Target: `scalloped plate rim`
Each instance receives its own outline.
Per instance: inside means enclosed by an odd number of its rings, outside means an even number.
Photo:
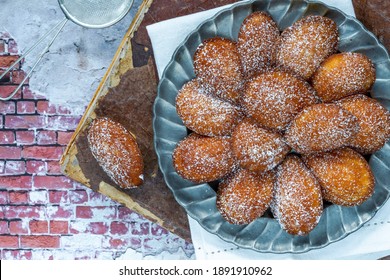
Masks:
[[[222,14],[238,7],[250,5],[260,0],[251,0],[233,4],[217,12],[216,14],[200,23],[197,27],[188,34],[182,42],[178,45],[173,53],[169,62],[165,67],[160,79],[157,89],[157,96],[153,105],[153,114],[154,112],[153,120],[154,142],[154,146],[157,156],[159,166],[164,178],[165,182],[174,195],[174,189],[167,181],[168,174],[161,168],[161,158],[158,152],[158,147],[156,132],[156,127],[157,117],[155,113],[155,108],[160,98],[161,100],[160,93],[161,85],[164,79],[170,80],[166,78],[167,73],[172,64],[175,62],[174,59],[179,51],[185,44],[188,41],[189,37],[196,33],[207,23],[213,21]],[[244,244],[239,244],[231,240],[222,237],[218,234],[203,226],[201,222],[201,218],[197,217],[194,213],[187,211],[186,205],[175,197],[176,201],[185,209],[187,214],[201,225],[201,227],[208,232],[233,245],[235,245],[241,248],[250,249],[257,252],[266,253],[286,254],[289,253],[298,254],[307,252],[313,250],[320,249],[343,239],[352,233],[360,229],[364,224],[368,222],[376,215],[378,211],[390,198],[390,193],[388,190],[387,197],[381,206],[375,208],[370,218],[369,218],[364,222],[360,224],[352,230],[347,231],[339,237],[330,241],[329,238],[326,243],[313,247],[309,247],[300,251],[295,251],[287,250],[283,251],[267,250],[260,250]],[[329,5],[320,1],[306,0],[301,0],[301,2],[305,2],[308,4],[321,4],[329,10],[336,11],[342,15],[348,20],[351,20],[359,25],[359,27],[375,41],[376,45],[382,49],[386,55],[387,60],[390,60],[390,56],[387,50],[373,33],[366,28],[361,22],[354,17],[347,14],[338,8]]]

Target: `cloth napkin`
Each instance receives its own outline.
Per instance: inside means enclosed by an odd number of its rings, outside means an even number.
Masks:
[[[390,254],[390,201],[388,201],[378,212],[374,217],[361,228],[340,241],[332,243],[325,247],[320,249],[316,249],[303,253],[287,253],[283,254],[267,253],[261,253],[248,249],[243,249],[221,239],[217,236],[208,232],[200,226],[198,222],[189,217],[191,234],[197,260],[198,259],[270,259],[268,260],[292,259],[376,259]],[[151,40],[152,44],[159,77],[161,76],[172,55],[176,48],[185,38],[189,33],[197,27],[200,23],[216,14],[220,10],[230,6],[230,5],[225,6],[189,15],[160,22],[147,26],[147,30]],[[351,0],[327,0],[323,3],[338,8],[347,14],[354,16],[354,10]],[[174,25],[174,32],[171,30]]]

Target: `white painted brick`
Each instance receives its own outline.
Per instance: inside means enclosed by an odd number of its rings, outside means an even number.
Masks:
[[[47,203],[48,201],[48,195],[47,191],[43,190],[45,191],[30,191],[29,194],[29,199],[31,203],[40,204]]]
[[[90,249],[94,248],[96,249],[100,249],[102,245],[102,241],[104,237],[103,235],[80,234],[79,234],[75,235],[69,236],[62,236],[61,239],[61,248],[83,248]]]
[[[111,251],[96,251],[95,254],[95,259],[104,260],[110,260],[114,259],[114,253],[111,249]]]
[[[39,249],[36,249],[32,250],[32,259],[35,260],[46,260],[50,259],[53,255],[53,251],[51,250]]]

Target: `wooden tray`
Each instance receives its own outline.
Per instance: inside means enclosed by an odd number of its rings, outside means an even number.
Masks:
[[[153,146],[152,107],[156,93],[157,83],[154,66],[151,60],[148,64],[140,67],[133,67],[131,41],[135,31],[140,24],[145,14],[153,1],[145,0],[141,5],[132,23],[120,45],[108,69],[92,99],[61,159],[62,172],[71,178],[94,190],[99,192],[126,206],[181,237],[190,241],[190,233],[186,213],[176,202],[172,194],[165,184],[159,169]],[[88,126],[93,119],[101,116],[107,116],[119,122],[135,135],[143,155],[145,164],[145,181],[141,188],[128,190],[121,189],[115,185],[101,168],[91,154],[86,137]]]
[[[171,0],[144,0],[119,47],[108,69],[83,116],[61,159],[61,167],[64,174],[92,189],[103,194],[124,205],[190,242],[191,238],[187,216],[184,209],[177,203],[164,181],[159,169],[153,143],[152,117],[153,119],[152,106],[155,98],[158,81],[153,58],[151,45],[146,30],[146,26],[155,22],[235,2],[230,0],[205,1],[198,3],[186,0],[179,2]],[[107,116],[119,122],[135,135],[145,160],[145,181],[141,188],[128,190],[121,189],[115,185],[100,167],[90,152],[86,138],[86,133],[89,125],[93,119],[100,116]]]

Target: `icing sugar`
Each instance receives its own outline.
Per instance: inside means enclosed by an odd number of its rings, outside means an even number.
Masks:
[[[305,79],[309,79],[324,59],[333,53],[336,52],[338,44],[338,32],[336,23],[332,20],[328,18],[320,16],[308,16],[300,20],[284,30],[281,35],[281,43],[277,57],[277,64],[282,67],[286,68],[296,73]]]

